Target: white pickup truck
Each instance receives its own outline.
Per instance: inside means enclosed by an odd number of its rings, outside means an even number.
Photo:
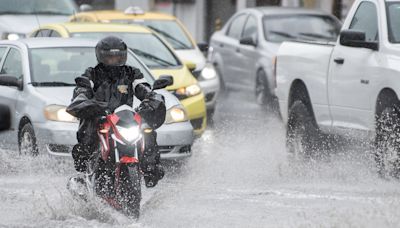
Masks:
[[[278,52],[276,59],[276,94],[279,100],[281,116],[287,127],[287,145],[289,151],[308,156],[317,152],[320,144],[320,136],[327,133],[348,136],[355,136],[370,140],[376,147],[375,154],[379,170],[383,173],[388,173],[398,175],[400,168],[400,108],[399,96],[400,92],[400,1],[390,0],[356,0],[353,5],[343,25],[338,41],[334,43],[288,42],[283,43]]]

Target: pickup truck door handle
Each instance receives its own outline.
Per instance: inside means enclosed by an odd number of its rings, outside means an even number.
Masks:
[[[335,57],[334,62],[338,64],[343,64],[344,63],[344,59],[342,58],[336,58]]]

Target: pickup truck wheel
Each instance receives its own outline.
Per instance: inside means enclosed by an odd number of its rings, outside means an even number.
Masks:
[[[381,177],[391,176],[396,178],[400,178],[400,144],[399,140],[400,136],[400,113],[398,108],[394,106],[384,109],[380,115],[377,122],[375,144],[375,160],[377,164],[378,172]]]
[[[18,134],[18,140],[19,150],[21,155],[29,155],[34,156],[38,155],[38,150],[36,138],[34,132],[33,126],[29,123],[26,123],[21,129]]]
[[[315,146],[317,142],[318,134],[318,130],[315,124],[311,113],[305,104],[301,101],[295,101],[290,108],[287,129],[286,141],[287,149],[291,157],[297,160],[306,160],[311,158],[315,150]]]

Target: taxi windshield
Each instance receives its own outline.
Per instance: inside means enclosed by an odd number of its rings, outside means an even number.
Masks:
[[[153,34],[149,33],[135,33],[113,32],[80,32],[78,33],[72,33],[72,37],[81,38],[90,38],[94,39],[99,40],[107,36],[113,35],[121,38],[126,43],[128,47],[132,49],[135,54],[150,68],[166,68],[182,66],[178,59],[175,55],[158,37]]]
[[[138,24],[146,26],[150,28],[161,35],[171,44],[173,48],[178,50],[181,49],[195,49],[190,39],[184,31],[182,27],[174,20],[112,20],[111,22],[117,23],[132,24]]]

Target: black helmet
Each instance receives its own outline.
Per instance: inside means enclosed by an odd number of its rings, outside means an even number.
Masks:
[[[127,46],[123,40],[117,37],[113,36],[108,36],[99,41],[96,46],[96,55],[98,62],[103,64],[107,66],[120,66],[125,65],[127,58]]]

